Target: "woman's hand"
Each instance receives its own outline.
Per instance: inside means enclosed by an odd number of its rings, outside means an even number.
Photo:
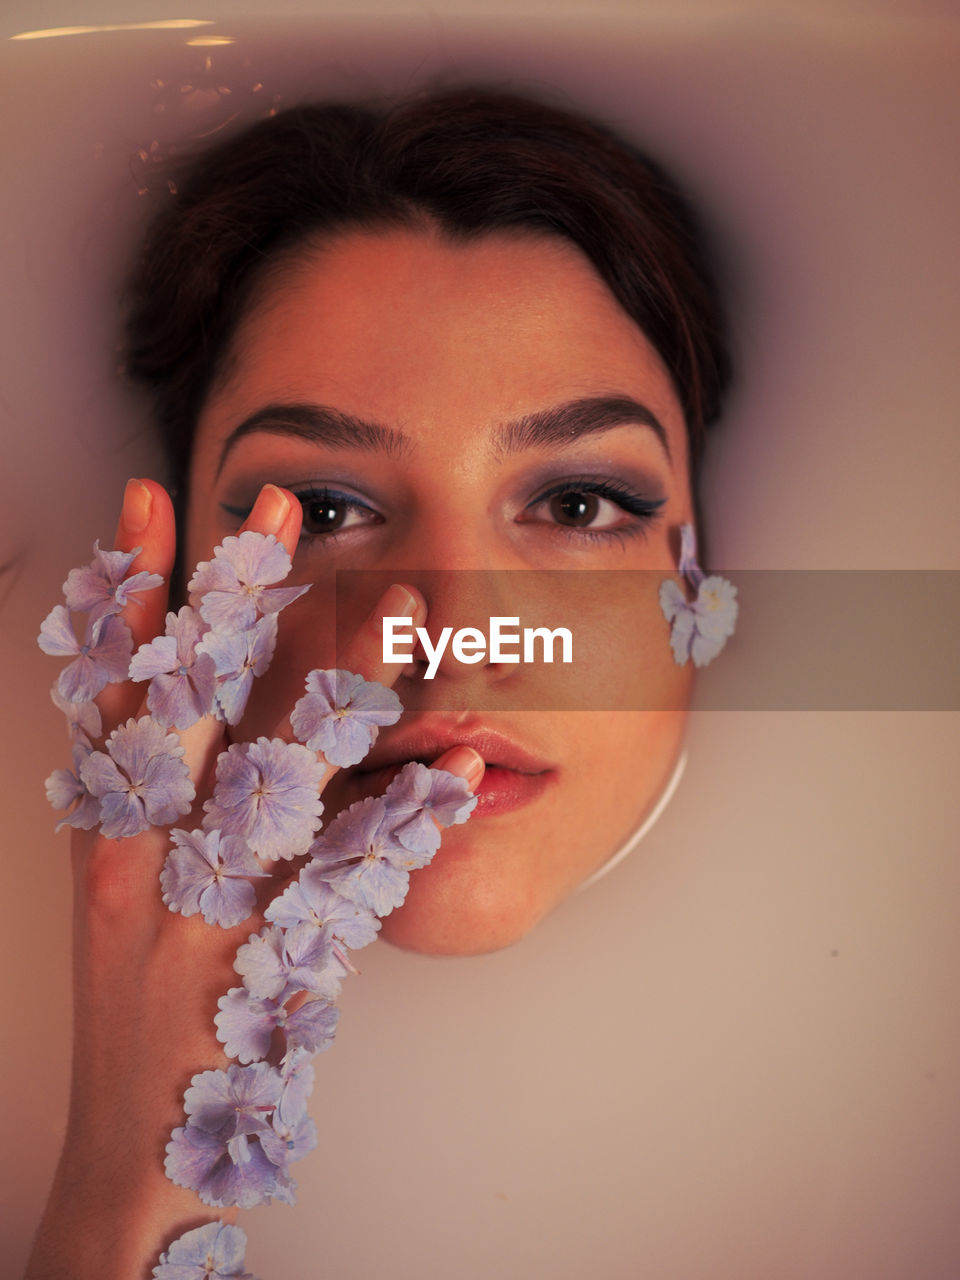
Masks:
[[[207,1209],[193,1192],[174,1186],[163,1173],[164,1151],[173,1129],[183,1122],[183,1093],[195,1073],[227,1064],[213,1024],[219,997],[238,981],[232,966],[238,947],[262,925],[262,910],[281,888],[276,877],[256,881],[258,895],[255,913],[234,928],[211,927],[198,915],[185,918],[162,905],[159,875],[170,846],[168,828],[153,828],[123,840],[106,839],[97,831],[73,830],[75,1006],[71,1102],[65,1145],[25,1280],[148,1277],[162,1249],[184,1231],[233,1212]],[[174,515],[168,495],[156,482],[132,480],[127,486],[115,544],[120,551],[143,547],[133,567],[169,577],[175,557]],[[384,612],[409,615],[421,626],[427,612],[421,596],[394,586],[354,637],[346,666],[370,680],[391,684],[400,669],[383,667],[380,623]],[[227,744],[224,724],[208,716],[180,734],[196,797],[192,814],[176,824],[189,830],[200,825],[203,802],[211,793],[217,757]],[[275,535],[292,556],[300,533],[301,507],[290,493],[267,485],[243,528]],[[108,686],[98,698],[105,738],[129,717],[147,714],[144,685],[129,681]],[[145,593],[122,614],[133,634],[134,650],[163,632],[168,603],[166,586]],[[475,785],[482,773],[481,757],[460,747],[438,761]],[[283,734],[291,708],[277,708],[278,734]],[[289,881],[291,865],[282,861],[280,876]],[[335,770],[328,765],[324,785]]]

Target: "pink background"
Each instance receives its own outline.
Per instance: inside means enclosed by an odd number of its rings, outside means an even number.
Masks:
[[[201,129],[261,96],[372,92],[440,76],[544,90],[605,116],[670,161],[708,210],[730,277],[742,375],[709,458],[705,487],[715,563],[740,568],[958,568],[958,178],[960,31],[947,3],[637,3],[625,4],[269,5],[270,20],[241,21],[254,5],[205,3],[216,25],[195,31],[107,32],[0,44],[3,148],[0,564],[5,793],[10,818],[4,863],[2,1274],[22,1267],[63,1131],[70,1021],[67,836],[54,837],[41,781],[68,753],[47,693],[54,669],[33,640],[68,568],[86,558],[93,536],[110,537],[123,480],[153,466],[141,410],[110,381],[118,278],[148,202],[137,197],[137,148]],[[248,1266],[266,1279],[304,1276],[604,1280],[948,1280],[960,1273],[960,1055],[956,713],[700,713],[691,725],[689,769],[675,801],[636,855],[511,950],[485,958],[436,962],[377,946],[345,994],[339,1042],[320,1063],[314,1107],[321,1147],[298,1168],[299,1205],[247,1213]],[[6,5],[0,35],[63,23],[126,21],[184,9],[120,3]],[[236,40],[204,51],[184,42],[203,30]],[[735,644],[763,647],[747,619]]]

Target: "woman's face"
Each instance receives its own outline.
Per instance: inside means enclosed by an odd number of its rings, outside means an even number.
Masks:
[[[396,726],[383,730],[370,758],[336,776],[324,796],[327,815],[363,796],[381,793],[394,770],[408,759],[432,760],[457,741],[476,747],[489,763],[477,809],[468,824],[449,829],[432,865],[414,874],[407,902],[384,920],[383,936],[415,951],[468,954],[499,948],[521,937],[626,840],[663,790],[680,746],[691,675],[672,661],[667,624],[656,606],[656,582],[675,570],[679,525],[693,519],[683,412],[658,356],[576,247],[557,237],[496,233],[459,245],[429,231],[348,232],[275,268],[251,304],[199,421],[192,471],[187,554],[193,564],[238,527],[265,482],[288,488],[302,499],[305,521],[291,579],[316,585],[282,615],[277,653],[233,736],[271,735],[299,697],[309,669],[336,665],[332,602],[336,569],[384,569],[387,580],[414,584],[428,599],[428,629],[476,624],[477,593],[503,600],[491,583],[527,582],[520,596],[554,591],[553,606],[567,608],[581,654],[605,653],[605,668],[639,680],[659,710],[609,712],[563,708],[526,710],[523,684],[544,674],[524,665],[443,663],[432,683],[422,680],[423,664],[408,668],[394,686],[409,710]],[[622,589],[603,592],[609,569],[652,570],[626,616]],[[577,575],[485,576],[434,570],[580,570]],[[358,617],[373,601],[348,584],[340,618]]]

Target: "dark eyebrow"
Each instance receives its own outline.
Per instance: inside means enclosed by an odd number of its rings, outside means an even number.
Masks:
[[[230,452],[240,440],[253,433],[265,433],[295,437],[336,449],[354,449],[383,452],[397,459],[408,450],[411,441],[401,432],[383,425],[369,422],[332,408],[313,404],[269,404],[244,420],[230,432],[223,445],[217,471],[218,476]]]
[[[668,460],[672,461],[666,430],[651,410],[631,397],[613,395],[578,399],[530,414],[500,427],[495,438],[495,445],[499,453],[506,454],[529,448],[560,447],[586,435],[626,425],[640,425],[652,429],[663,447]]]
[[[531,448],[557,448],[573,442],[582,436],[626,425],[639,425],[651,429],[661,443],[668,460],[672,461],[666,430],[651,410],[631,397],[613,395],[577,399],[541,410],[500,426],[494,436],[495,451],[502,456]],[[255,432],[295,437],[336,449],[352,449],[384,453],[395,459],[409,452],[411,439],[395,428],[367,421],[326,406],[302,403],[269,405],[245,419],[232,430],[224,442],[217,470],[218,476],[230,452],[241,439]]]

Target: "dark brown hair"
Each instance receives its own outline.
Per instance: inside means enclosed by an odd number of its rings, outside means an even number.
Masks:
[[[600,125],[531,100],[501,93],[465,90],[418,97],[383,110],[340,104],[303,106],[262,121],[201,157],[177,180],[178,193],[152,225],[132,285],[126,356],[127,374],[152,392],[175,488],[184,489],[195,424],[254,286],[266,268],[299,243],[350,227],[414,226],[429,221],[456,240],[512,228],[536,229],[565,237],[579,247],[663,359],[684,410],[690,439],[691,473],[696,482],[705,428],[716,416],[731,372],[723,315],[696,220],[682,195],[657,165]]]

